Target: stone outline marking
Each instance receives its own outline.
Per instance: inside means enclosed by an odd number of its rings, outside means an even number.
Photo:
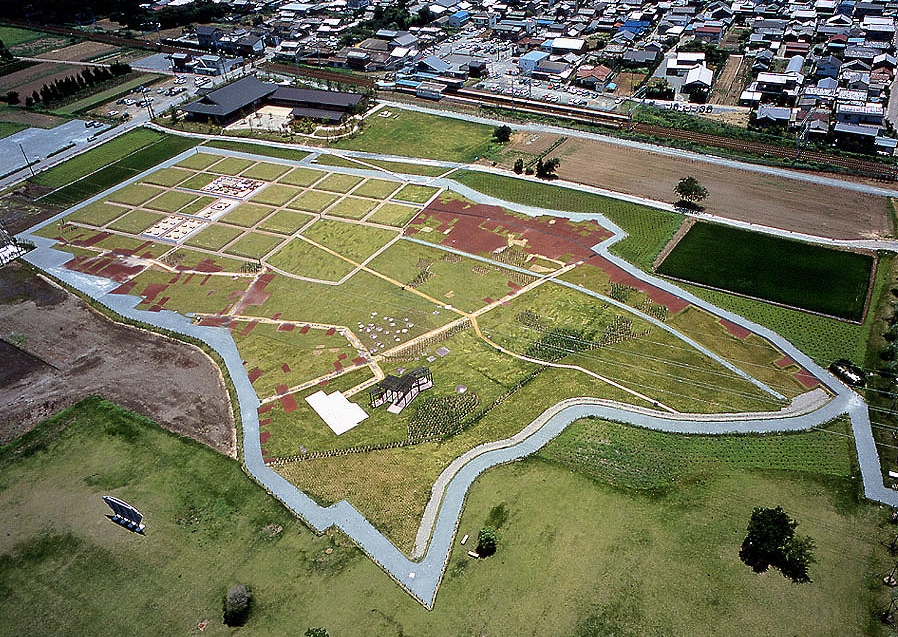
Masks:
[[[52,223],[79,208],[102,199],[119,188],[135,182],[161,167],[171,166],[193,152],[193,148],[32,228],[21,236],[38,246],[25,260],[127,318],[201,340],[221,354],[235,387],[243,426],[243,458],[248,473],[318,533],[335,526],[345,533],[376,563],[427,609],[432,608],[449,556],[468,489],[481,473],[492,467],[525,457],[539,450],[576,419],[592,416],[661,431],[696,434],[757,433],[807,430],[847,413],[851,420],[866,497],[898,508],[898,493],[883,485],[879,460],[866,405],[859,396],[776,333],[708,303],[611,255],[607,248],[626,236],[623,230],[600,215],[570,214],[572,220],[594,219],[612,231],[613,236],[592,249],[632,275],[768,339],[820,381],[835,396],[824,403],[818,398],[782,411],[768,414],[733,414],[684,417],[586,397],[567,399],[550,408],[515,435],[505,440],[486,443],[457,458],[435,484],[419,532],[414,553],[424,558],[412,560],[402,553],[345,500],[323,508],[265,464],[262,458],[257,410],[260,404],[228,329],[196,326],[187,317],[168,310],[153,312],[136,309],[139,297],[109,294],[119,284],[62,267],[73,255],[52,249],[53,241],[29,233]],[[501,203],[447,179],[412,177],[409,181],[449,187],[480,203]],[[501,202],[507,208],[530,215],[560,213]],[[237,153],[228,154],[295,166],[304,163]],[[334,172],[375,175],[379,172],[327,167]]]

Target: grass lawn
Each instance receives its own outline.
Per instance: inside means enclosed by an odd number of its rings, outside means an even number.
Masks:
[[[190,204],[196,201],[199,197],[192,193],[185,192],[174,190],[169,190],[145,204],[146,207],[167,212],[173,213]]]
[[[10,122],[0,122],[0,139],[7,137],[22,130],[28,129],[28,125],[16,123]]]
[[[152,186],[140,184],[131,184],[113,192],[108,198],[111,201],[127,204],[134,206],[139,206],[155,196],[159,195],[164,192],[162,189]]]
[[[400,182],[378,179],[368,179],[353,192],[353,196],[368,197],[376,199],[386,199],[403,184]]]
[[[72,213],[65,217],[65,221],[71,221],[85,223],[97,226],[102,226],[119,217],[131,210],[125,207],[113,205],[105,202],[94,202]]]
[[[110,229],[137,235],[143,232],[163,218],[165,215],[155,213],[143,210],[133,210],[133,211],[118,219],[109,225]]]
[[[181,160],[175,165],[180,167],[195,170],[204,170],[213,164],[222,159],[222,156],[215,154],[202,152],[202,147],[197,147],[197,152]]]
[[[388,202],[383,204],[367,221],[400,227],[404,227],[421,209],[406,205]]]
[[[333,194],[315,190],[307,190],[291,201],[288,205],[288,207],[309,212],[318,213],[322,212],[329,206],[337,200],[338,196]]]
[[[217,175],[206,173],[197,173],[179,185],[182,188],[196,190],[202,190],[202,188],[213,182],[217,177]]]
[[[717,224],[696,223],[657,268],[660,273],[698,283],[825,314],[857,321],[862,319],[875,258],[869,255],[836,250]]]
[[[644,270],[650,270],[653,261],[683,222],[683,216],[554,185],[472,171],[458,171],[451,177],[459,182],[481,192],[512,202],[555,210],[602,214],[627,232],[629,236],[612,247],[612,252]]]
[[[195,214],[202,210],[216,201],[216,197],[200,196],[187,205],[182,208],[180,208],[178,212],[182,214],[191,215]]]
[[[295,386],[333,371],[335,363],[341,360],[347,363],[358,354],[347,340],[337,334],[326,336],[326,330],[313,329],[302,335],[299,330],[279,331],[277,325],[258,324],[245,337],[241,332],[246,323],[238,322],[233,334],[240,354],[249,370],[258,367],[263,373],[254,384],[255,391],[261,399],[277,394],[276,385]]]
[[[291,169],[283,164],[277,164],[265,162],[260,162],[243,173],[244,177],[266,181],[273,181]]]
[[[144,178],[143,182],[160,186],[173,187],[196,174],[192,171],[174,167],[161,169]]]
[[[357,150],[382,152],[386,149],[395,155],[452,161],[469,162],[486,153],[490,147],[492,128],[486,125],[470,123],[459,119],[447,118],[409,111],[397,111],[398,117],[385,118],[375,117],[365,119],[365,130],[357,137],[336,142],[335,147]]]
[[[704,637],[729,634],[761,635],[796,634],[806,637],[884,637],[888,632],[874,617],[873,609],[887,605],[887,589],[869,585],[890,567],[882,544],[889,539],[883,511],[844,495],[855,486],[845,475],[822,480],[796,469],[770,472],[713,464],[698,481],[679,480],[660,495],[606,485],[551,461],[533,459],[488,471],[476,481],[467,499],[458,534],[475,534],[486,522],[499,526],[499,550],[495,557],[475,562],[456,544],[433,611],[424,610],[338,532],[317,537],[242,472],[238,463],[97,399],[88,399],[0,451],[0,501],[6,514],[0,522],[0,584],[5,592],[0,633],[23,636],[67,633],[105,635],[194,632],[199,621],[210,620],[204,634],[227,635],[233,631],[221,623],[221,597],[235,581],[252,585],[256,604],[243,635],[275,635],[319,626],[344,637],[403,634],[449,636],[473,634],[554,636],[621,635]],[[793,586],[777,573],[753,574],[736,556],[752,506],[781,504],[817,542],[817,563],[811,566],[812,584]],[[132,535],[106,520],[100,495],[113,494],[135,504],[147,517],[147,536]],[[666,586],[650,585],[643,573],[665,573]],[[114,623],[107,619],[110,598],[119,610]],[[58,508],[52,526],[46,523],[46,506]],[[352,599],[354,603],[334,604],[334,599]]]
[[[262,144],[256,144],[236,141],[212,139],[204,145],[216,148],[272,157],[275,158],[298,161],[308,156],[308,153],[296,150],[288,149]]]
[[[406,174],[436,177],[442,175],[450,169],[440,166],[433,166],[424,164],[408,162],[402,162],[383,160],[376,160],[366,159],[365,163],[399,174]]]
[[[237,157],[227,157],[208,169],[211,171],[220,174],[231,175],[237,175],[257,162]]]
[[[304,225],[313,219],[311,216],[297,211],[284,209],[277,212],[260,224],[260,229],[287,235],[292,235]]]
[[[268,260],[272,266],[299,275],[325,281],[338,281],[353,270],[353,265],[346,261],[300,239],[292,239]]]
[[[357,262],[363,261],[397,235],[395,232],[376,228],[327,219],[321,219],[303,232],[303,236]]]
[[[297,186],[308,187],[328,173],[321,171],[300,167],[293,169],[279,180],[280,183],[293,185]]]
[[[372,269],[464,311],[471,312],[487,304],[487,297],[497,300],[511,292],[511,271],[502,268],[485,266],[480,262],[465,258],[446,260],[447,252],[405,240],[399,240],[369,264]],[[535,279],[531,277],[520,278],[514,275],[518,285],[525,285]]]
[[[351,196],[347,196],[329,209],[327,214],[354,219],[360,219],[368,213],[379,203],[375,200],[356,197]]]
[[[252,227],[273,212],[274,208],[254,203],[244,203],[239,205],[231,211],[225,214],[220,220],[229,223],[243,227]]]
[[[212,224],[191,237],[186,241],[186,245],[213,250],[219,250],[243,232],[239,229],[216,224]]]
[[[260,259],[276,247],[279,243],[283,241],[283,237],[278,237],[252,232],[245,235],[229,246],[226,253],[254,259]]]
[[[188,138],[169,136],[158,138],[159,134],[143,129],[139,129],[123,135],[97,148],[67,161],[41,174],[38,178],[48,175],[47,179],[53,182],[68,184],[43,199],[50,203],[68,206],[93,196],[166,160],[195,145],[197,141]],[[135,151],[135,145],[146,137],[128,138],[133,134],[138,135],[144,132],[151,133],[158,137]],[[85,160],[81,158],[100,150],[99,155],[93,155]],[[116,152],[127,155],[116,160]],[[110,143],[109,153],[102,152]],[[104,168],[96,169],[97,163]],[[91,175],[81,177],[95,170]]]
[[[359,168],[364,167],[361,163],[350,158],[345,158],[341,156],[327,153],[321,153],[314,161],[314,163],[324,166]]]
[[[289,186],[278,184],[270,184],[251,196],[251,200],[254,202],[280,206],[284,205],[299,193],[300,189]]]
[[[391,197],[395,200],[413,203],[418,203],[423,204],[430,200],[440,189],[435,187],[410,184],[405,186]]]
[[[358,176],[335,173],[332,173],[316,184],[316,189],[339,193],[346,193],[363,181],[363,178]]]

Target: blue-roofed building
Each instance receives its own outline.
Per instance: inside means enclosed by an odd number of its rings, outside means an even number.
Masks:
[[[467,24],[471,20],[471,15],[468,11],[460,10],[450,15],[448,19],[448,26],[451,28],[459,28]]]
[[[521,56],[518,61],[518,65],[521,73],[526,74],[531,74],[538,64],[549,57],[548,53],[544,51],[531,51],[526,54]]]

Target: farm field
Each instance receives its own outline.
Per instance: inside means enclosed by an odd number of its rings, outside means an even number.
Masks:
[[[453,552],[434,611],[423,610],[339,532],[316,536],[245,476],[236,462],[100,400],[90,399],[50,420],[14,444],[0,449],[0,501],[7,513],[0,522],[0,582],[6,592],[0,634],[29,636],[72,631],[97,635],[193,632],[205,621],[203,634],[232,634],[221,622],[221,597],[229,585],[243,581],[254,589],[255,609],[241,635],[276,635],[320,625],[334,635],[425,634],[439,637],[470,633],[550,635],[643,634],[649,625],[660,635],[707,637],[723,634],[777,634],[784,628],[804,636],[887,636],[874,611],[887,603],[888,589],[870,584],[890,567],[883,544],[891,538],[882,510],[854,499],[849,438],[821,432],[747,441],[741,455],[754,461],[728,460],[729,440],[705,442],[695,460],[714,456],[717,461],[701,468],[701,480],[678,475],[653,492],[591,474],[585,464],[569,464],[551,447],[537,458],[488,471],[473,485],[458,532],[472,535],[486,523],[498,527],[499,547],[496,557],[474,562],[461,549]],[[752,507],[768,502],[781,504],[816,541],[818,562],[811,567],[812,584],[795,586],[775,572],[757,576],[737,559],[738,548]],[[553,443],[562,449],[582,438],[627,442],[641,447],[629,466],[635,472],[671,448],[664,440],[634,438],[602,423],[580,423]],[[132,535],[107,520],[100,496],[112,493],[140,507],[147,523],[147,536]],[[669,586],[650,586],[636,573],[665,572]],[[814,467],[804,464],[810,450],[825,455],[826,462]],[[113,600],[120,612],[115,622],[101,621]],[[47,506],[58,506],[52,526],[45,525]],[[75,586],[84,594],[75,601],[68,594]],[[42,613],[33,613],[34,599],[41,599]]]
[[[742,230],[728,226],[706,223],[697,223],[691,227],[657,268],[660,273],[693,282],[853,321],[862,321],[875,260],[873,256],[837,250]]]

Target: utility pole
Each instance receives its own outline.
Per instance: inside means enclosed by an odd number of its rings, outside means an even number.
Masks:
[[[36,176],[35,175],[33,168],[30,161],[29,161],[25,152],[22,144],[19,144],[20,149],[24,158],[26,162],[26,165],[29,169],[32,177]]]

